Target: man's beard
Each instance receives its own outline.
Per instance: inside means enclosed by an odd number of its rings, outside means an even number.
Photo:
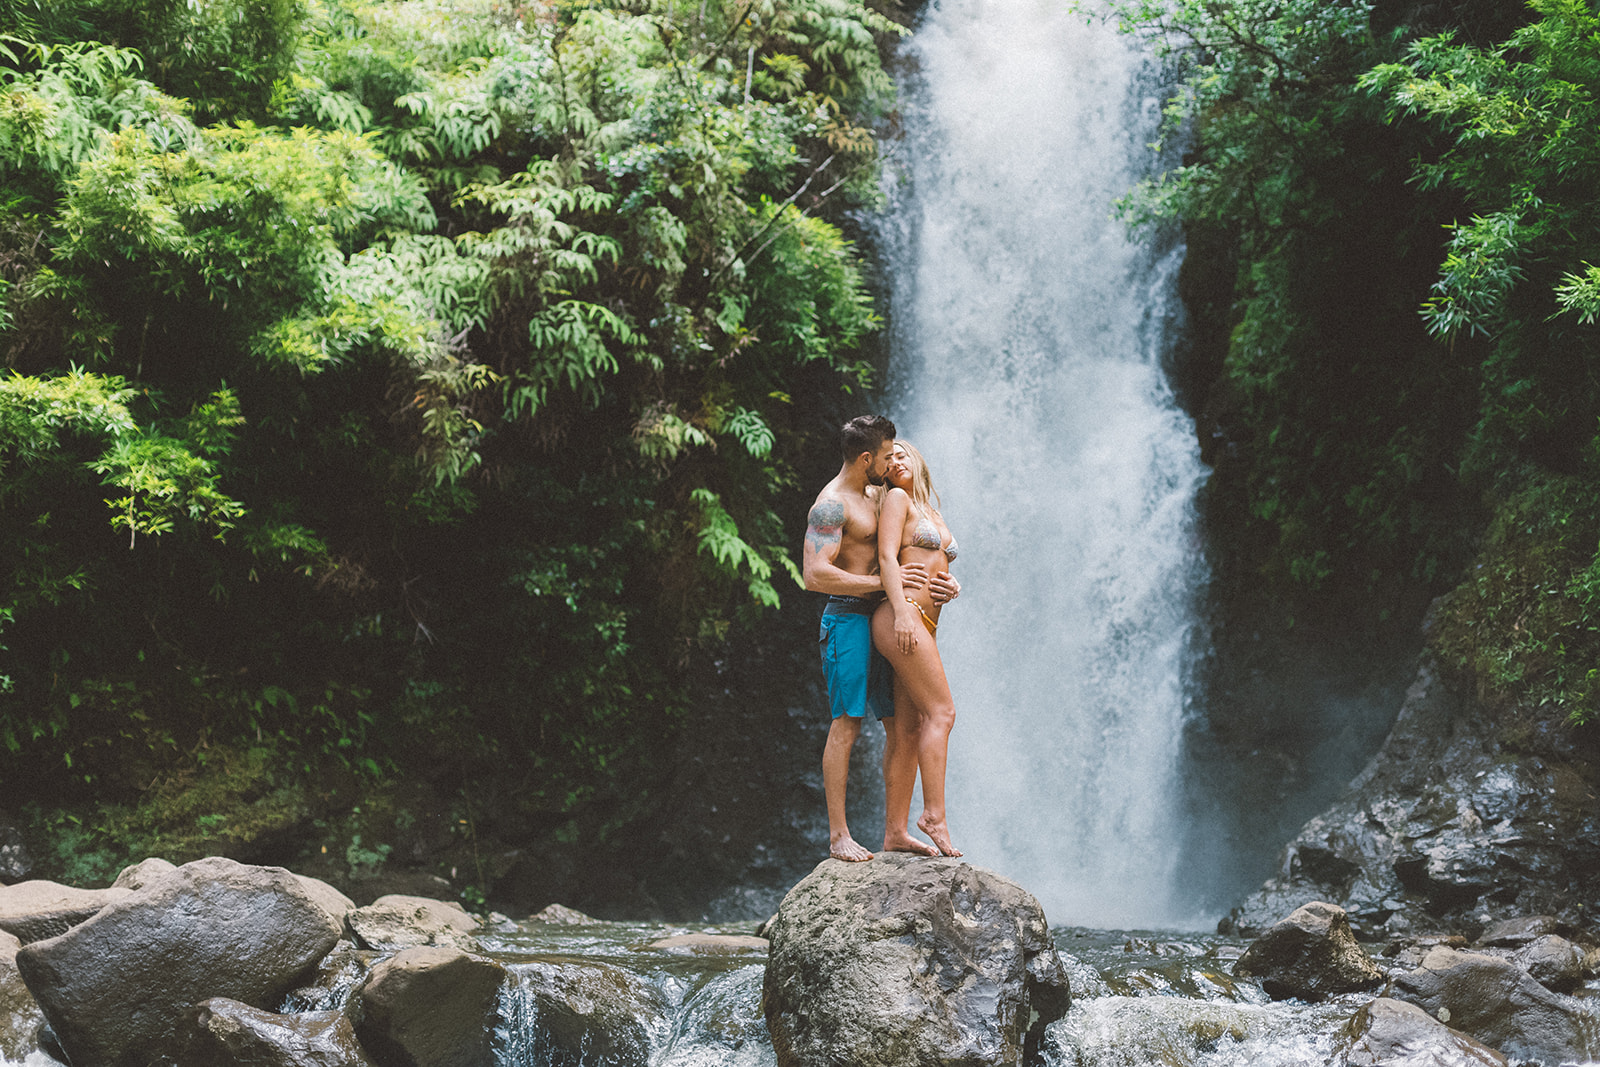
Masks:
[[[868,484],[874,486],[881,487],[886,484],[887,472],[882,474],[874,475],[869,473],[868,478]]]

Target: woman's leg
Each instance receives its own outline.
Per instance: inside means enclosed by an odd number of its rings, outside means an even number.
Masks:
[[[920,758],[919,738],[920,712],[910,700],[897,676],[894,686],[894,715],[883,721],[886,733],[883,767],[885,787],[885,831],[883,847],[884,851],[903,851],[932,856],[940,854],[937,849],[910,835],[908,826],[910,806]]]
[[[945,775],[949,735],[954,723],[955,709],[935,641],[930,634],[919,634],[915,649],[909,654],[900,652],[894,639],[892,615],[884,606],[873,617],[873,639],[895,670],[897,705],[901,693],[919,712],[917,749],[924,805],[916,825],[932,839],[945,856],[958,856],[962,853],[951,844],[945,813]]]
[[[907,696],[897,675],[893,684],[894,716],[883,720],[886,734],[883,762],[885,793],[885,831],[883,849],[887,851],[904,851],[937,856],[938,851],[909,834],[909,813],[919,760],[919,711]],[[892,614],[886,605],[880,605],[873,617],[873,638],[881,654],[884,646],[878,639],[880,630],[887,633],[893,652]]]

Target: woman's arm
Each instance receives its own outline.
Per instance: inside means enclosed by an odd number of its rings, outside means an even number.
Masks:
[[[902,489],[890,489],[879,516],[878,535],[878,554],[880,575],[895,621],[894,628],[898,646],[903,653],[910,653],[917,644],[916,626],[917,608],[906,597],[899,559],[902,537],[910,506],[910,498]]]

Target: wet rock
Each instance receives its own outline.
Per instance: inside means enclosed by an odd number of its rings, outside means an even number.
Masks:
[[[766,952],[770,944],[766,938],[740,935],[721,935],[701,933],[669,936],[650,943],[647,948],[677,955],[702,956],[732,956]]]
[[[1012,882],[956,859],[926,859],[884,852],[869,863],[823,862],[787,894],[770,929],[771,946],[762,1002],[780,1066],[847,1063],[860,1067],[1009,1064],[1035,1058],[1045,1026],[1065,1014],[1069,1003],[1067,977],[1036,899]]]
[[[15,964],[15,956],[22,943],[14,936],[0,931],[0,1060],[20,1061],[39,1049],[39,1032],[45,1021],[42,1011],[24,983]]]
[[[1479,937],[1476,944],[1485,947],[1521,947],[1540,937],[1551,934],[1569,936],[1572,932],[1571,927],[1549,915],[1535,915],[1510,918],[1491,923]]]
[[[1544,986],[1558,992],[1571,992],[1583,981],[1585,970],[1585,951],[1556,934],[1548,934],[1535,939],[1514,951],[1513,962]]]
[[[451,946],[411,947],[377,964],[352,994],[349,1009],[361,1043],[383,1067],[496,1067],[492,1036],[499,1021],[500,992],[509,972],[496,962]]]
[[[404,896],[443,900],[452,898],[456,895],[449,880],[426,871],[385,868],[374,873],[351,879],[343,883],[346,891],[363,906],[372,904],[387,896]]]
[[[131,891],[145,888],[156,880],[166,877],[177,870],[177,866],[162,858],[151,857],[124,868],[113,882],[113,888],[127,889]]]
[[[1314,1002],[1332,994],[1375,988],[1385,980],[1385,973],[1371,960],[1356,942],[1344,910],[1320,901],[1301,906],[1255,941],[1233,967],[1235,976],[1260,978],[1263,990],[1275,999],[1299,998]]]
[[[375,1067],[361,1047],[348,1018],[340,1011],[282,1015],[260,1010],[226,998],[210,998],[196,1005],[186,1019],[178,1037],[183,1049],[175,1058],[179,1067],[217,1067],[223,1063],[235,1067]]]
[[[611,1067],[647,1067],[651,1049],[651,1029],[664,1026],[665,1005],[660,992],[637,976],[622,969],[603,964],[541,962],[519,969],[507,1031],[521,1035],[531,1059],[557,1067],[576,1067],[599,1062]]]
[[[1498,1067],[1505,1067],[1507,1059],[1498,1052],[1440,1022],[1416,1005],[1381,997],[1357,1010],[1336,1043],[1336,1054],[1329,1067]]]
[[[1394,939],[1387,943],[1381,953],[1386,960],[1392,961],[1394,967],[1404,970],[1414,970],[1420,965],[1422,960],[1432,948],[1440,946],[1465,950],[1469,944],[1463,935],[1425,935]]]
[[[1496,722],[1474,701],[1468,680],[1447,678],[1432,655],[1425,653],[1389,737],[1375,757],[1334,805],[1305,824],[1283,852],[1277,873],[1226,917],[1218,928],[1245,936],[1257,935],[1279,916],[1315,899],[1344,906],[1359,936],[1376,938],[1414,930],[1479,927],[1497,917],[1543,913],[1568,922],[1580,916],[1584,903],[1600,897],[1600,807],[1578,761],[1505,749]]]
[[[61,934],[92,917],[109,904],[128,896],[130,891],[123,889],[80,889],[42,880],[34,880],[0,888],[0,929],[17,937],[24,945]]]
[[[421,897],[390,895],[378,899],[368,906],[354,909],[348,915],[348,924],[360,945],[382,951],[395,951],[411,947],[446,946],[474,952],[478,946],[473,934],[480,926],[480,922],[457,903]]]
[[[530,916],[530,921],[554,924],[574,925],[591,924],[598,921],[584,913],[557,903],[552,903],[534,915]]]
[[[352,899],[328,883],[312,877],[297,874],[295,876],[309,897],[334,920],[342,932],[348,928],[348,916],[357,908]]]
[[[16,883],[25,880],[32,871],[33,863],[20,832],[0,817],[0,884]]]
[[[247,866],[220,857],[191,862],[105,908],[93,918],[59,936],[22,947],[16,958],[20,971],[73,1062],[94,1067],[142,1067],[162,1048],[191,1005],[209,997],[224,996],[260,1008],[275,1007],[335,944],[338,933],[329,917],[307,896],[291,873],[281,868]]]
[[[1532,1060],[1550,1065],[1591,1060],[1600,1048],[1595,1041],[1594,1024],[1575,999],[1548,990],[1509,960],[1437,946],[1429,952],[1418,969],[1395,977],[1386,995],[1420,1006],[1432,1016],[1515,1059]]]

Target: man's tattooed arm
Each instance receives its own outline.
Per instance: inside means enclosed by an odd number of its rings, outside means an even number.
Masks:
[[[845,502],[835,497],[825,496],[817,501],[809,513],[802,562],[804,584],[809,591],[843,595],[867,595],[881,589],[881,583],[875,575],[856,574],[844,571],[837,565],[846,517]]]
[[[836,499],[824,498],[815,503],[808,516],[808,525],[806,533],[806,545],[811,553],[825,554],[831,558],[841,541],[845,515],[844,503]]]

